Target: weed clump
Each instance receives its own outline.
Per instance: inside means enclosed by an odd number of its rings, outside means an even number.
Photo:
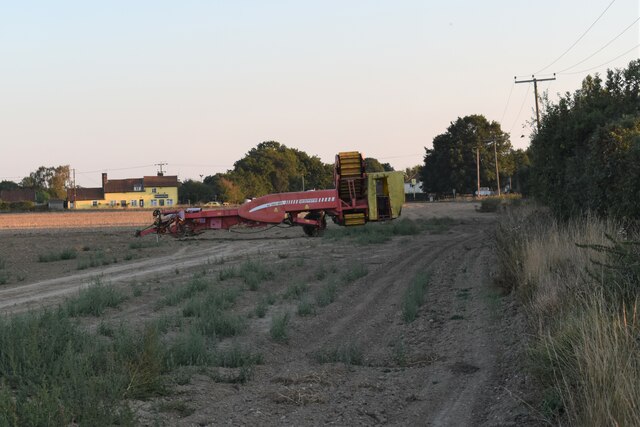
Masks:
[[[313,304],[306,299],[304,299],[299,302],[297,309],[297,314],[302,317],[309,316],[315,314],[315,308]]]
[[[68,315],[64,308],[37,314],[31,313],[0,320],[0,368],[4,378],[0,384],[0,425],[133,425],[135,421],[134,415],[121,400],[128,397],[141,398],[152,396],[164,392],[164,383],[162,378],[164,353],[158,334],[151,328],[137,333],[118,328],[111,339],[93,335],[82,329]]]
[[[405,322],[408,323],[412,322],[417,316],[418,311],[424,301],[425,291],[430,279],[428,274],[420,271],[414,278],[405,292],[403,300],[402,313],[402,317]]]
[[[376,223],[368,223],[362,226],[346,227],[342,227],[338,229],[327,229],[324,234],[324,238],[335,239],[352,238],[355,243],[364,245],[385,243],[395,236],[402,236],[417,235],[424,231],[435,233],[440,233],[449,229],[456,222],[452,219],[447,217],[421,220],[414,220],[403,218],[388,222]]]
[[[38,255],[38,261],[43,263],[74,259],[77,258],[77,251],[72,248],[68,248],[62,250],[58,252],[56,251],[50,252],[43,254]]]
[[[158,304],[160,307],[165,306],[174,306],[186,299],[193,297],[196,294],[205,290],[209,286],[209,282],[202,277],[194,276],[187,284],[176,288],[160,300]]]
[[[315,353],[314,358],[318,363],[335,363],[340,362],[349,365],[364,365],[364,353],[361,345],[352,341],[343,343],[339,344],[334,347],[322,350]]]
[[[104,312],[106,308],[115,308],[128,298],[125,294],[111,286],[105,286],[98,279],[94,283],[85,289],[80,291],[77,297],[69,299],[64,303],[62,307],[68,315],[73,317],[86,315],[101,316]]]
[[[270,335],[273,340],[281,342],[286,342],[288,339],[287,327],[290,319],[290,314],[287,312],[276,315],[273,316],[271,325],[270,330]]]
[[[332,280],[322,286],[319,291],[316,295],[316,304],[320,307],[324,307],[335,301],[337,293],[338,285],[334,280]]]

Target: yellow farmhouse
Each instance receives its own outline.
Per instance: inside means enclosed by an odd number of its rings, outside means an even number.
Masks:
[[[102,188],[77,188],[66,191],[70,209],[137,208],[171,207],[178,203],[178,181],[177,176],[145,176],[141,178],[134,178],[109,180],[106,173],[102,173]]]

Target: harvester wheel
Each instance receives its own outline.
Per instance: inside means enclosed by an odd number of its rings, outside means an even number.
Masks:
[[[303,232],[310,237],[317,237],[321,236],[326,228],[326,222],[324,210],[320,212],[311,212],[304,217],[307,219],[320,220],[320,225],[316,226],[317,225],[303,225]]]

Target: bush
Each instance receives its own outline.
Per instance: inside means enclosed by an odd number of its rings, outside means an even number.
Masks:
[[[583,80],[582,87],[561,97],[556,104],[547,103],[540,129],[531,141],[531,187],[536,198],[549,205],[556,216],[564,219],[588,211],[603,215],[613,215],[618,218],[640,218],[640,206],[637,202],[637,196],[640,192],[640,116],[638,108],[640,104],[640,60],[636,59],[630,62],[626,69],[608,70],[605,81],[598,75],[588,76]]]
[[[157,394],[163,389],[162,376],[162,361],[164,356],[157,333],[150,329],[136,334],[123,329],[116,331],[113,339],[105,339],[86,332],[67,316],[65,310],[54,310],[38,314],[30,313],[7,319],[0,319],[0,369],[3,377],[0,383],[0,425],[134,425],[134,415],[122,401],[123,397],[144,397]]]
[[[307,300],[305,299],[304,299],[299,302],[297,309],[297,314],[302,317],[311,315],[315,314],[315,308],[313,304]]]
[[[265,281],[273,279],[275,277],[275,273],[271,267],[261,262],[255,262],[249,260],[241,265],[238,272],[238,276],[241,277],[248,286],[250,290],[254,291],[258,289],[259,285]]]
[[[126,295],[111,286],[105,286],[98,279],[86,289],[81,290],[76,298],[68,299],[62,307],[67,312],[69,316],[78,316],[87,315],[98,316],[102,315],[105,309],[110,307],[115,308],[122,302],[127,299]]]
[[[202,277],[195,276],[185,285],[183,285],[172,288],[171,292],[160,300],[158,304],[160,306],[174,306],[186,299],[191,297],[196,294],[205,290],[210,284]]]
[[[237,335],[241,333],[246,329],[247,325],[246,319],[244,317],[216,309],[209,309],[200,313],[194,324],[195,327],[206,336],[211,337],[229,337]]]
[[[417,313],[424,301],[425,291],[430,279],[428,274],[420,272],[416,275],[405,292],[403,302],[402,315],[403,319],[406,323],[410,323],[417,317]]]
[[[290,318],[290,314],[287,312],[272,316],[272,321],[270,329],[270,337],[276,341],[286,342],[288,339],[287,328]]]
[[[319,292],[316,296],[316,304],[320,307],[324,307],[328,305],[334,301],[336,297],[337,293],[338,286],[336,282],[332,280],[327,283],[321,287]]]
[[[283,296],[286,299],[300,299],[308,290],[308,285],[305,283],[295,283],[288,286]]]
[[[263,364],[263,357],[261,354],[252,352],[248,349],[244,348],[239,345],[235,344],[227,349],[220,349],[215,352],[213,360],[213,365],[215,366],[231,368],[237,368]]]
[[[194,327],[191,327],[185,332],[178,334],[170,346],[165,358],[165,362],[168,367],[183,366],[199,366],[211,364],[212,358],[207,339],[201,331]]]
[[[18,201],[16,202],[9,202],[9,210],[14,211],[30,211],[34,210],[35,205],[34,202],[28,201]]]
[[[362,346],[354,342],[346,342],[337,345],[335,347],[319,351],[315,355],[315,360],[319,363],[333,363],[340,362],[349,365],[363,365],[364,361],[364,353],[362,349]]]

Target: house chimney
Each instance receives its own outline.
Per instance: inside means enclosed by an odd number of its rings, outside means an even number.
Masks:
[[[104,191],[104,189],[108,179],[107,178],[107,173],[102,173],[102,187]]]

